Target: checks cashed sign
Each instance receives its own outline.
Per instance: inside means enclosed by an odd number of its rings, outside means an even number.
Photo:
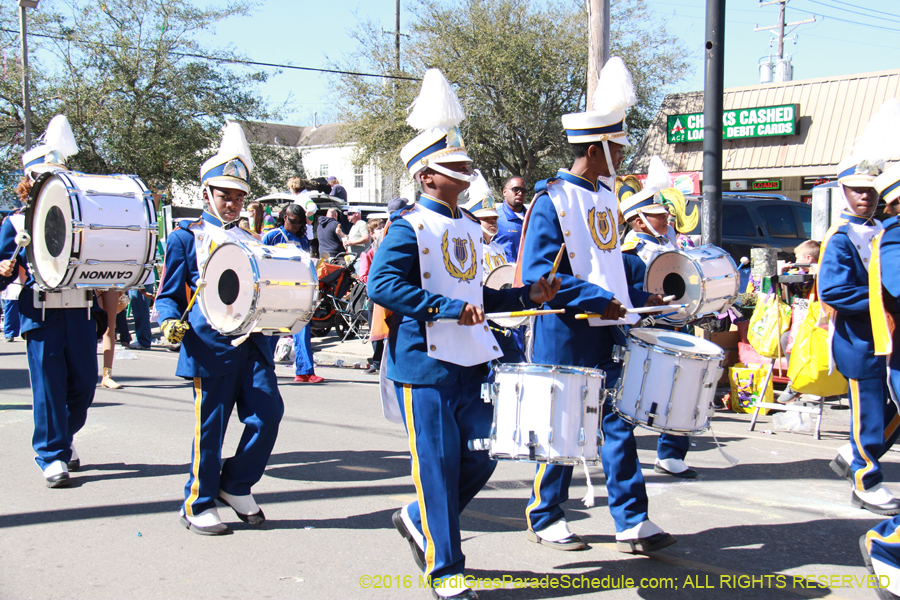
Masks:
[[[723,139],[729,140],[791,135],[798,135],[797,121],[799,113],[799,104],[772,106],[727,110],[723,112]],[[704,114],[700,113],[668,115],[667,119],[667,140],[669,144],[703,141]]]

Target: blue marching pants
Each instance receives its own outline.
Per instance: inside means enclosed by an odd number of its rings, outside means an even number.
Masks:
[[[394,384],[408,434],[411,457],[412,475],[418,499],[408,506],[409,516],[425,540],[426,575],[430,574],[434,582],[464,572],[465,558],[462,552],[459,516],[468,504],[488,481],[496,465],[489,457],[487,451],[473,451],[468,449],[468,440],[489,437],[493,408],[479,397],[482,378],[463,370],[458,381],[448,386],[431,386]]]
[[[617,533],[629,529],[648,519],[648,500],[642,474],[632,425],[620,418],[613,410],[610,402],[604,402],[601,413],[601,425],[604,436],[604,444],[601,450],[601,460],[606,479],[609,510],[614,520]],[[541,531],[565,516],[560,505],[568,500],[568,489],[572,478],[573,466],[538,464],[530,501],[526,509],[526,517],[528,528],[534,531]],[[619,374],[611,375],[607,373],[607,386],[614,386]]]
[[[676,435],[665,433],[661,433],[658,439],[657,448],[657,457],[659,460],[670,459],[684,460],[690,448],[690,437],[686,435]]]
[[[851,467],[854,479],[854,485],[857,490],[869,490],[883,481],[879,460],[893,444],[900,433],[900,420],[895,402],[891,398],[887,385],[887,377],[865,379],[849,379],[851,415],[850,439],[854,457]]]
[[[295,355],[295,375],[310,375],[314,374],[314,370],[313,353],[311,345],[311,328],[308,324],[298,333],[293,335]]]
[[[897,582],[900,578],[900,514],[883,521],[867,532],[866,537],[867,548],[877,575],[886,575],[890,579],[880,578],[879,583],[887,586],[890,591],[895,594],[900,592],[900,586]]]
[[[220,377],[194,378],[194,406],[196,421],[192,452],[190,476],[185,487],[185,511],[188,516],[194,516],[214,507],[220,490],[232,495],[241,496],[249,494],[252,486],[261,479],[275,443],[284,408],[274,370],[253,342],[240,345],[241,357],[233,372]],[[235,405],[244,429],[234,456],[221,462],[222,446],[229,418]]]
[[[18,306],[18,300],[3,300],[3,320],[4,336],[7,338],[13,338],[20,335],[20,322]]]
[[[35,460],[42,470],[58,459],[67,463],[71,458],[71,447],[74,436],[85,424],[89,407],[93,401],[98,375],[96,352],[96,325],[93,319],[86,318],[86,311],[82,309],[59,309],[46,325],[26,332],[26,347],[33,397],[34,430],[32,443],[37,455]]]

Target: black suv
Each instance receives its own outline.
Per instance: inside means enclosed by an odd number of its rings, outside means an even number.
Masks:
[[[772,194],[752,194],[728,192],[723,194],[722,219],[722,247],[729,252],[738,265],[742,256],[750,257],[750,249],[756,247],[777,248],[779,260],[794,260],[793,250],[801,243],[811,238],[811,206],[800,202],[793,201],[783,196]],[[688,212],[695,209],[700,210],[701,196],[688,195]],[[690,234],[695,240],[699,240],[701,227],[698,221],[698,225]]]

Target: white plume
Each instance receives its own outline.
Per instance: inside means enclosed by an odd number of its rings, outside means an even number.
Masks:
[[[489,185],[479,170],[476,170],[477,177],[470,185],[468,192],[469,201],[473,203],[489,197],[493,200],[493,193],[491,190]]]
[[[224,157],[239,157],[247,167],[248,171],[252,172],[255,167],[246,137],[240,124],[233,121],[226,123],[218,155]]]
[[[658,191],[671,187],[671,178],[668,170],[662,160],[658,155],[654,155],[650,161],[647,177],[643,183],[643,189]]]
[[[900,100],[892,98],[884,102],[877,113],[871,117],[861,137],[855,142],[852,155],[860,159],[879,160],[900,160]]]
[[[637,99],[632,78],[623,60],[619,57],[611,57],[601,71],[598,81],[593,101],[593,110],[605,114],[609,114],[617,110],[626,109],[636,104]]]
[[[464,111],[456,94],[443,74],[439,69],[433,68],[427,70],[424,76],[420,93],[416,99],[410,106],[411,111],[406,122],[412,127],[419,130],[425,130],[438,127],[449,128],[458,125],[465,117]]]
[[[44,134],[44,143],[59,152],[65,159],[77,153],[79,149],[72,130],[66,116],[62,115],[56,115],[49,123]]]

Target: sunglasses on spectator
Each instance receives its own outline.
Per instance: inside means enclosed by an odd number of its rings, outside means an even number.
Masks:
[[[302,223],[302,219],[295,219],[290,217],[286,217],[286,221],[294,225]]]
[[[522,187],[512,187],[508,188],[505,188],[511,191],[515,194],[523,194],[527,191],[526,188]]]

